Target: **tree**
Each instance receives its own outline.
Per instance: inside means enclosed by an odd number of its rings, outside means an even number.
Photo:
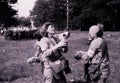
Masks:
[[[109,22],[111,23],[109,23],[111,26],[111,30],[120,30],[119,26],[120,28],[120,22],[119,24],[120,20],[120,0],[111,0],[111,1],[107,3],[107,7],[108,5],[110,12],[111,10],[110,14],[110,18]]]
[[[33,9],[33,11],[31,11],[31,15],[34,17],[35,15],[34,22],[35,20],[35,25],[38,26],[41,24],[42,24],[47,21],[49,21],[55,23],[57,25],[59,25],[59,27],[64,27],[64,20],[66,17],[66,13],[65,8],[64,4],[65,5],[64,1],[65,2],[64,0],[56,0],[58,1],[54,0],[47,0],[49,1],[42,0],[38,0],[35,5]]]
[[[54,23],[58,26],[58,29],[65,29],[66,27],[67,14],[66,12],[68,11],[69,13],[69,25],[68,27],[73,30],[76,29],[84,30],[88,30],[90,26],[95,24],[100,23],[104,24],[105,28],[105,30],[120,30],[119,28],[120,26],[120,0],[69,0],[68,6],[69,4],[69,9],[70,10],[66,10],[66,1],[68,0],[38,0],[35,5],[32,11],[31,12],[31,17],[32,15],[34,17],[34,21],[37,27],[38,26],[42,24],[47,21],[50,21]]]
[[[13,26],[17,25],[16,21],[17,23],[16,19],[17,20],[14,16],[16,15],[17,11],[11,8],[13,7],[9,4],[14,4],[18,1],[16,0],[0,0],[0,25],[4,25],[5,28],[6,26],[6,28],[10,26],[12,26],[15,25]]]
[[[19,17],[18,20],[19,20],[19,24],[22,26],[29,27],[31,26],[30,18],[28,16],[27,18],[23,17]]]

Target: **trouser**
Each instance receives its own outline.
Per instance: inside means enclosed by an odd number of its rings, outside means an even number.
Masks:
[[[60,78],[58,80],[56,77],[52,69],[50,67],[48,68],[44,68],[44,83],[67,83],[66,80],[66,79],[62,71],[57,74],[57,76],[58,74]]]
[[[93,80],[91,80],[91,76],[88,69],[90,65],[91,64],[87,63],[85,65],[84,72],[85,70],[84,77],[86,81],[86,83],[106,83],[107,78],[109,77],[110,71],[109,65],[104,64],[100,65],[100,69],[101,75],[99,76],[100,77]]]
[[[91,65],[88,63],[87,62],[84,66],[84,78],[86,82],[86,83],[90,83],[91,79],[90,78],[90,74],[88,72],[88,67]]]

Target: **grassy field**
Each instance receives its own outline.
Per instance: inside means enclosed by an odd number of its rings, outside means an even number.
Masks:
[[[29,57],[33,56],[34,54],[35,49],[34,48],[34,44],[36,40],[23,40],[17,41],[9,40],[5,40],[3,36],[0,36],[0,83],[41,83],[42,81],[41,65],[36,63],[31,64],[27,64],[26,61]],[[73,57],[76,51],[78,50],[82,50],[86,51],[87,50],[89,46],[87,44],[87,33],[89,32],[85,32],[73,31],[72,33],[71,31],[71,36],[69,39],[69,49],[68,53],[64,54],[65,57],[70,61],[70,65],[72,68],[73,72],[67,75],[66,76],[67,80],[74,79],[78,80],[83,79],[83,75],[84,63],[83,61],[76,61]],[[120,46],[120,32],[105,32],[104,34],[104,38],[106,39],[108,46],[109,50],[110,60],[111,73],[109,78],[107,82],[108,83],[120,83]]]

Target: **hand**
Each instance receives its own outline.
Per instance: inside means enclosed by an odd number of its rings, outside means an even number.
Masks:
[[[68,46],[68,44],[67,40],[62,40],[52,48],[50,49],[53,51],[55,51],[57,49]]]
[[[67,46],[68,42],[65,40],[60,41],[57,45],[59,49],[61,47]]]
[[[78,51],[77,50],[76,55],[81,55],[81,56],[85,54],[85,52],[83,51]]]
[[[27,62],[28,63],[39,62],[40,62],[40,59],[37,57],[32,57],[28,59]]]
[[[76,60],[82,59],[83,54],[84,55],[83,51],[77,51],[74,57]]]
[[[34,59],[34,57],[32,57],[28,59],[27,62],[28,63],[33,63]]]
[[[80,60],[81,58],[79,55],[75,55],[74,57],[76,60]]]

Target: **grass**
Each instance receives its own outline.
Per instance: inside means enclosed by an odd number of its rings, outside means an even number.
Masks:
[[[34,46],[35,40],[25,40],[15,41],[9,40],[5,41],[3,36],[0,36],[0,83],[42,83],[42,76],[43,76],[40,70],[41,70],[41,68],[40,64],[32,63],[34,64],[27,64],[26,61],[28,58],[34,55]],[[85,32],[73,31],[71,32],[71,36],[69,39],[69,52],[63,55],[70,61],[70,65],[72,68],[73,72],[67,75],[66,76],[67,80],[74,79],[78,80],[83,79],[84,71],[84,62],[82,61],[77,61],[73,58],[76,51],[78,50],[82,50],[87,51],[88,47],[89,47],[87,44],[87,33],[89,32]],[[120,76],[120,55],[119,57],[120,51],[120,32],[106,32],[104,33],[104,37],[106,40],[108,45],[110,58],[111,63],[110,64],[111,69],[111,73],[107,81],[107,83],[120,83],[119,74]],[[81,83],[80,81],[79,83]]]

